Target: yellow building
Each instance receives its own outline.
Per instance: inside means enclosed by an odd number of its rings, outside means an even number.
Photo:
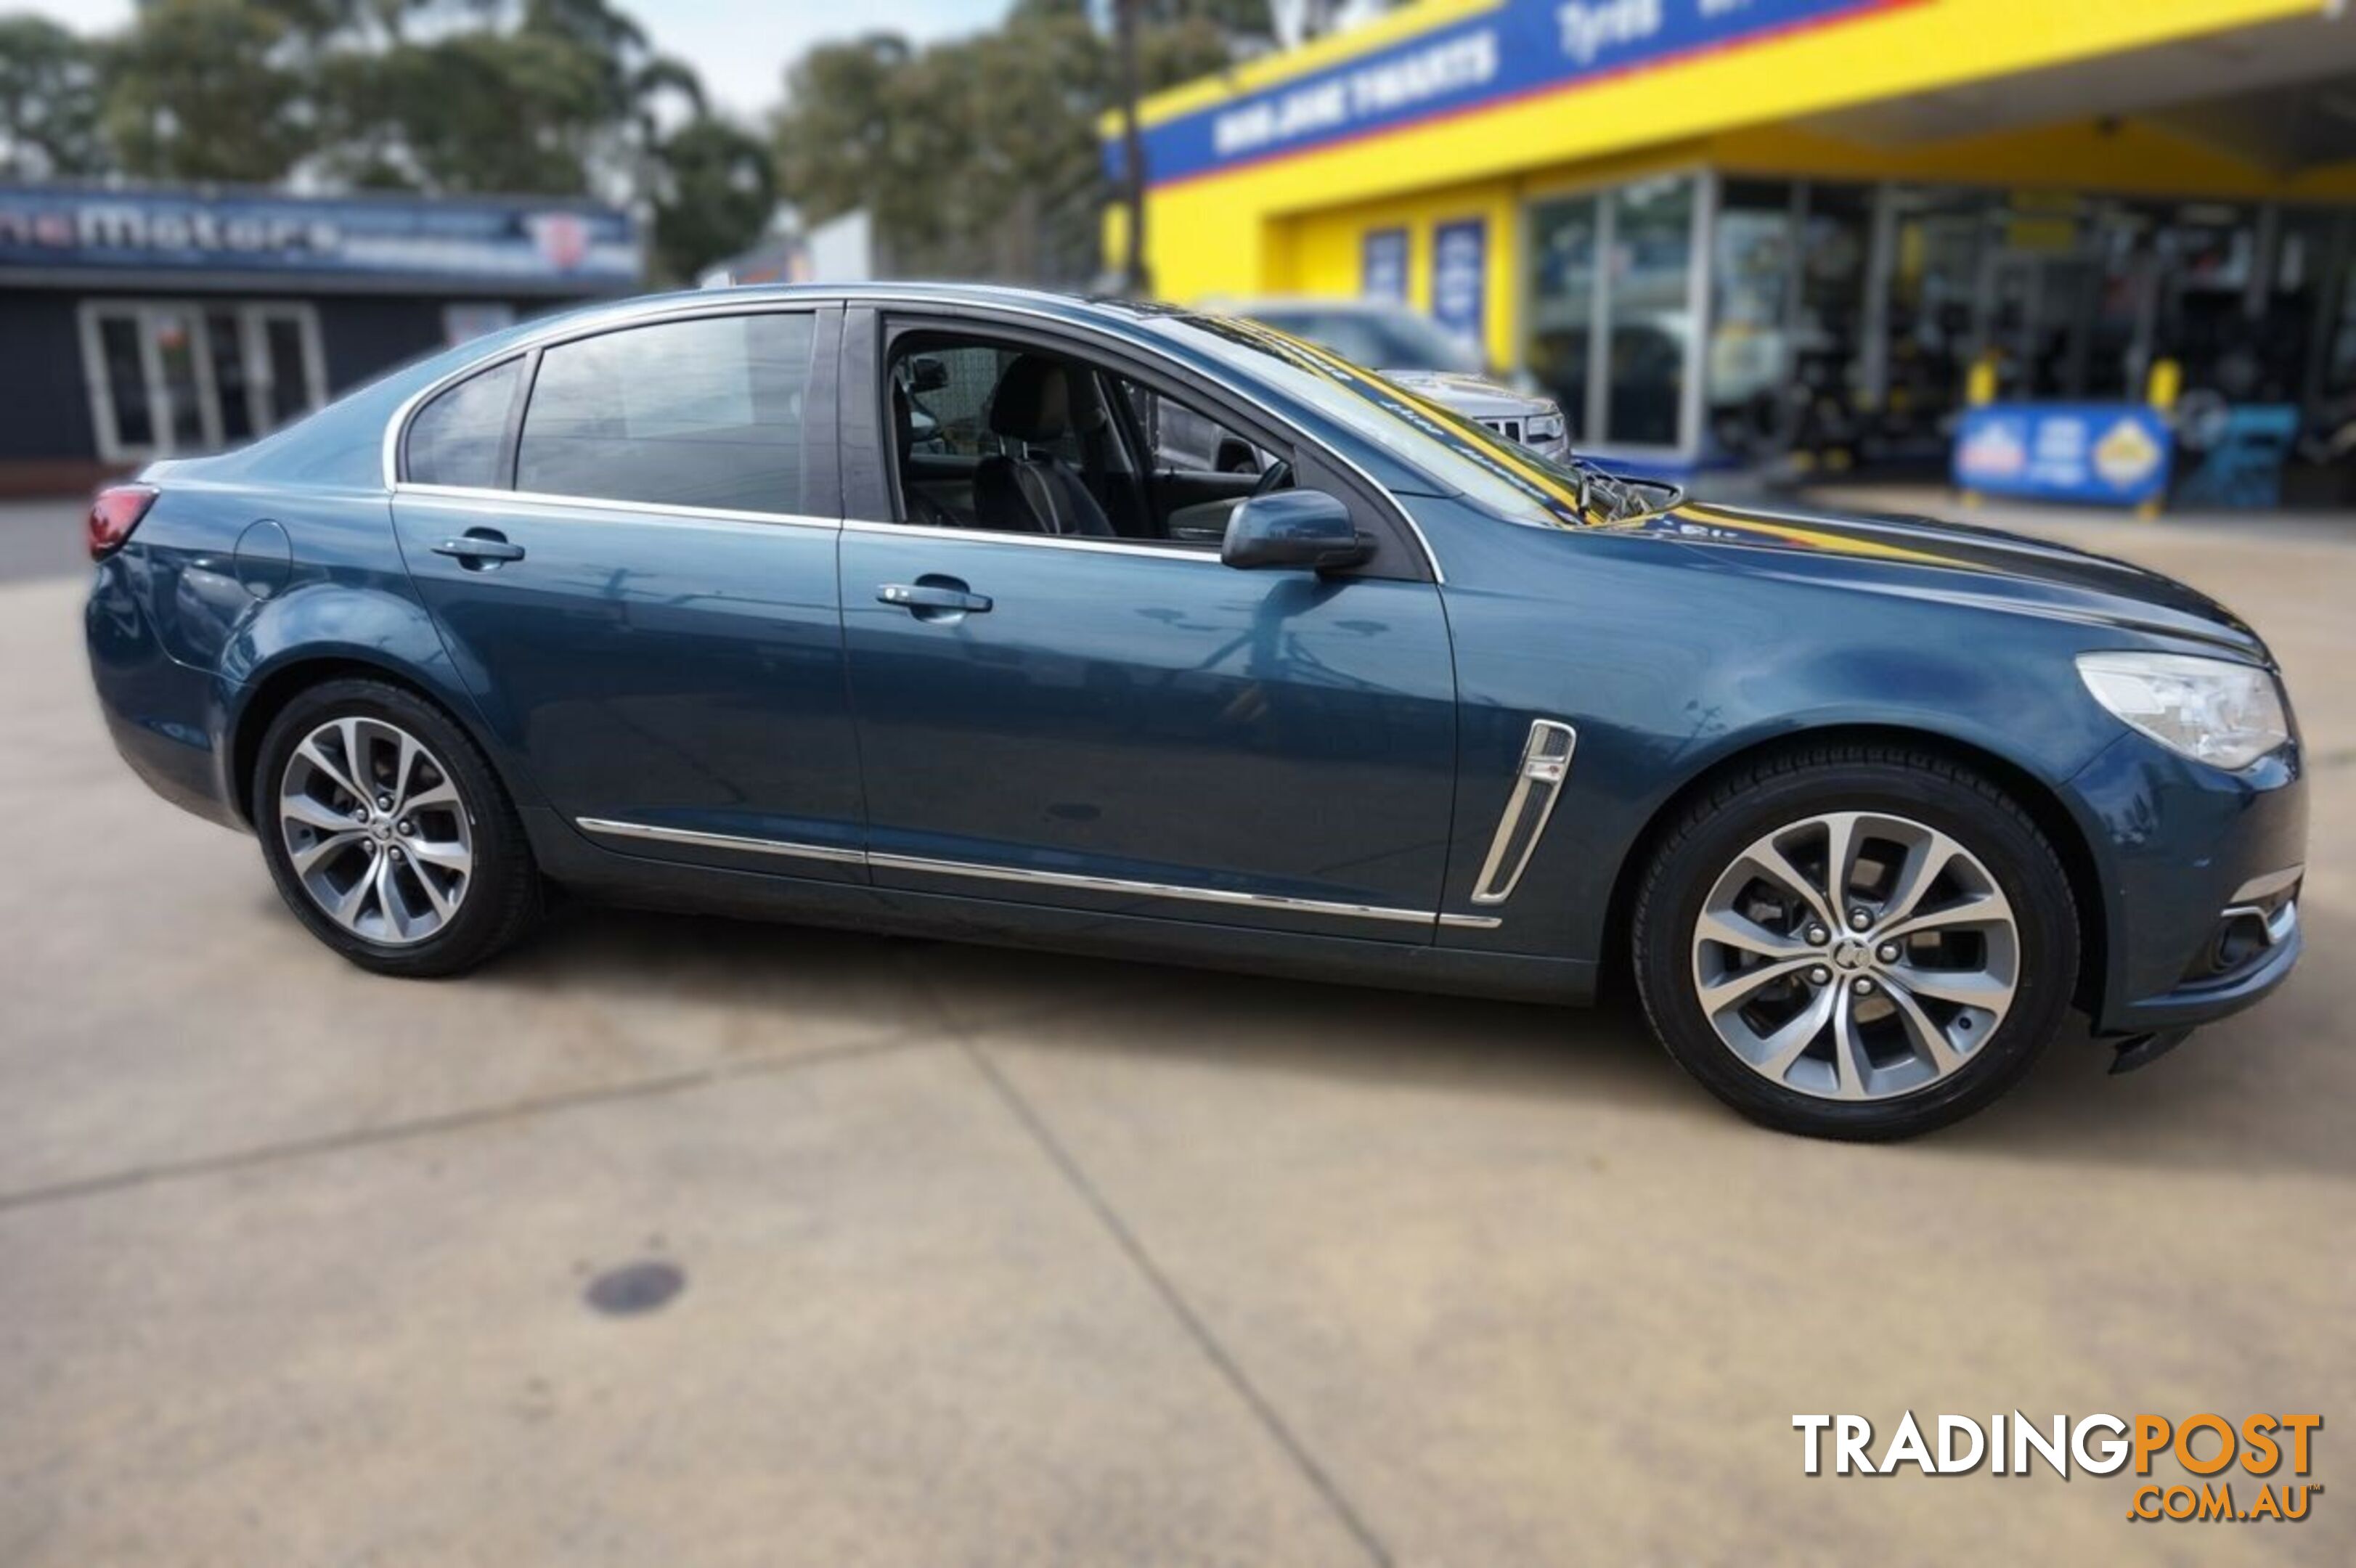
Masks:
[[[1888,463],[1940,458],[1974,363],[1987,362],[2007,399],[2112,401],[2141,398],[2155,363],[2174,361],[2189,390],[2316,412],[2356,393],[2356,27],[2337,0],[1423,0],[1369,26],[1159,95],[1145,103],[1146,259],[1154,293],[1183,303],[1283,294],[1402,297],[1467,335],[1497,369],[1527,377],[1559,399],[1581,446],[1679,467],[1795,449]],[[1118,211],[1106,236],[1113,258],[1127,249]]]

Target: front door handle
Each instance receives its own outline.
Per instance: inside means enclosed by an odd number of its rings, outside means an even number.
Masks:
[[[477,528],[433,547],[434,553],[456,559],[465,569],[478,571],[491,569],[500,564],[523,560],[526,553],[523,548],[509,541],[496,530]]]
[[[888,583],[880,586],[875,594],[879,603],[907,609],[919,619],[935,620],[950,618],[966,613],[986,613],[993,608],[993,602],[989,596],[974,593],[958,580],[927,576],[912,584]]]

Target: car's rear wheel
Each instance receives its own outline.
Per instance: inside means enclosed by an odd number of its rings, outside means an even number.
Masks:
[[[539,911],[539,880],[516,810],[473,741],[439,709],[403,688],[365,677],[331,680],[299,694],[277,715],[264,735],[252,787],[252,817],[276,886],[293,912],[323,942],[358,965],[381,973],[417,976],[452,976],[481,963],[520,935]]]
[[[1722,781],[1672,825],[1649,868],[1633,916],[1636,977],[1648,1016],[1668,1051],[1712,1092],[1762,1124],[1809,1135],[1863,1139],[1907,1136],[1949,1124],[1984,1107],[2020,1079],[2053,1035],[2075,982],[2079,936],[2068,880],[2049,841],[2021,806],[1988,780],[1934,755],[1904,748],[1844,745],[1772,756]]]

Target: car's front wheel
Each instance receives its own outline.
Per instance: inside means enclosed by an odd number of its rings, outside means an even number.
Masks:
[[[1673,824],[1649,867],[1633,915],[1635,972],[1647,1015],[1669,1052],[1708,1088],[1756,1121],[1788,1131],[1855,1139],[1902,1137],[1947,1125],[1987,1105],[2020,1078],[2054,1034],[2075,979],[2079,936],[2068,880],[2048,839],[2019,804],[1990,782],[1940,757],[1903,747],[1820,747],[1769,758],[1721,782]]]
[[[440,709],[404,688],[369,678],[333,679],[298,694],[273,720],[263,738],[252,784],[252,819],[275,883],[289,908],[321,941],[355,963],[380,973],[423,977],[455,974],[479,964],[520,935],[540,909],[539,879],[516,811],[475,743]]]

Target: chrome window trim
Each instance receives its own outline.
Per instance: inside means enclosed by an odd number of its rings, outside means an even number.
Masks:
[[[852,304],[923,304],[1026,317],[1135,353],[1158,353],[1151,343],[1114,337],[1094,323],[1075,319],[1016,301],[949,296],[925,290],[858,288],[806,296],[789,295],[753,299],[691,300],[659,308],[647,308],[587,323],[552,323],[544,332],[520,337],[435,379],[403,400],[388,420],[380,447],[380,475],[388,491],[422,488],[404,485],[400,475],[401,445],[411,420],[424,403],[456,382],[519,355],[614,331],[701,316],[792,312]],[[1353,458],[1268,410],[1254,394],[1230,378],[1189,366],[1181,367],[1183,375],[1202,380],[1254,406],[1274,427],[1329,455],[1361,479],[1399,519],[1421,550],[1436,586],[1445,586],[1447,580],[1436,552],[1410,509]],[[1135,550],[1160,547],[1111,543],[1098,548]],[[574,502],[596,500],[593,497],[564,497]],[[962,537],[960,530],[939,530]]]
[[[1562,720],[1542,719],[1532,721],[1517,766],[1515,784],[1501,815],[1470,899],[1475,904],[1501,904],[1510,897],[1531,860],[1562,793],[1576,750],[1577,731]],[[1508,865],[1507,858],[1517,838],[1523,846]]]
[[[1215,566],[1224,565],[1217,549],[1198,550],[1157,544],[1092,537],[1033,534],[977,528],[960,528],[846,518],[840,526],[846,532],[887,536],[902,536],[1047,548],[1173,560]]]
[[[843,526],[840,519],[794,513],[769,513],[724,508],[712,508],[499,488],[411,484],[405,482],[394,487],[394,496],[419,499],[501,505],[515,502],[535,507],[560,507],[577,514],[583,508],[696,520],[789,526],[838,530]]]
[[[839,863],[864,865],[867,858],[862,850],[784,840],[664,827],[622,820],[584,817],[575,819],[575,826],[585,832],[600,835]]]
[[[743,315],[813,313],[841,301],[829,295],[806,298],[689,301],[673,306],[604,316],[590,322],[559,320],[549,324],[545,330],[517,338],[448,373],[402,400],[388,421],[380,445],[380,475],[388,490],[401,489],[400,455],[408,425],[423,404],[444,389],[502,363],[541,350],[622,330],[696,317]]]
[[[1122,879],[842,848],[796,841],[665,827],[624,820],[576,817],[574,827],[591,834],[848,864],[884,869],[1109,893],[1431,926],[1437,923],[1492,928],[1500,923],[1490,917],[1441,915],[1433,912]]]

